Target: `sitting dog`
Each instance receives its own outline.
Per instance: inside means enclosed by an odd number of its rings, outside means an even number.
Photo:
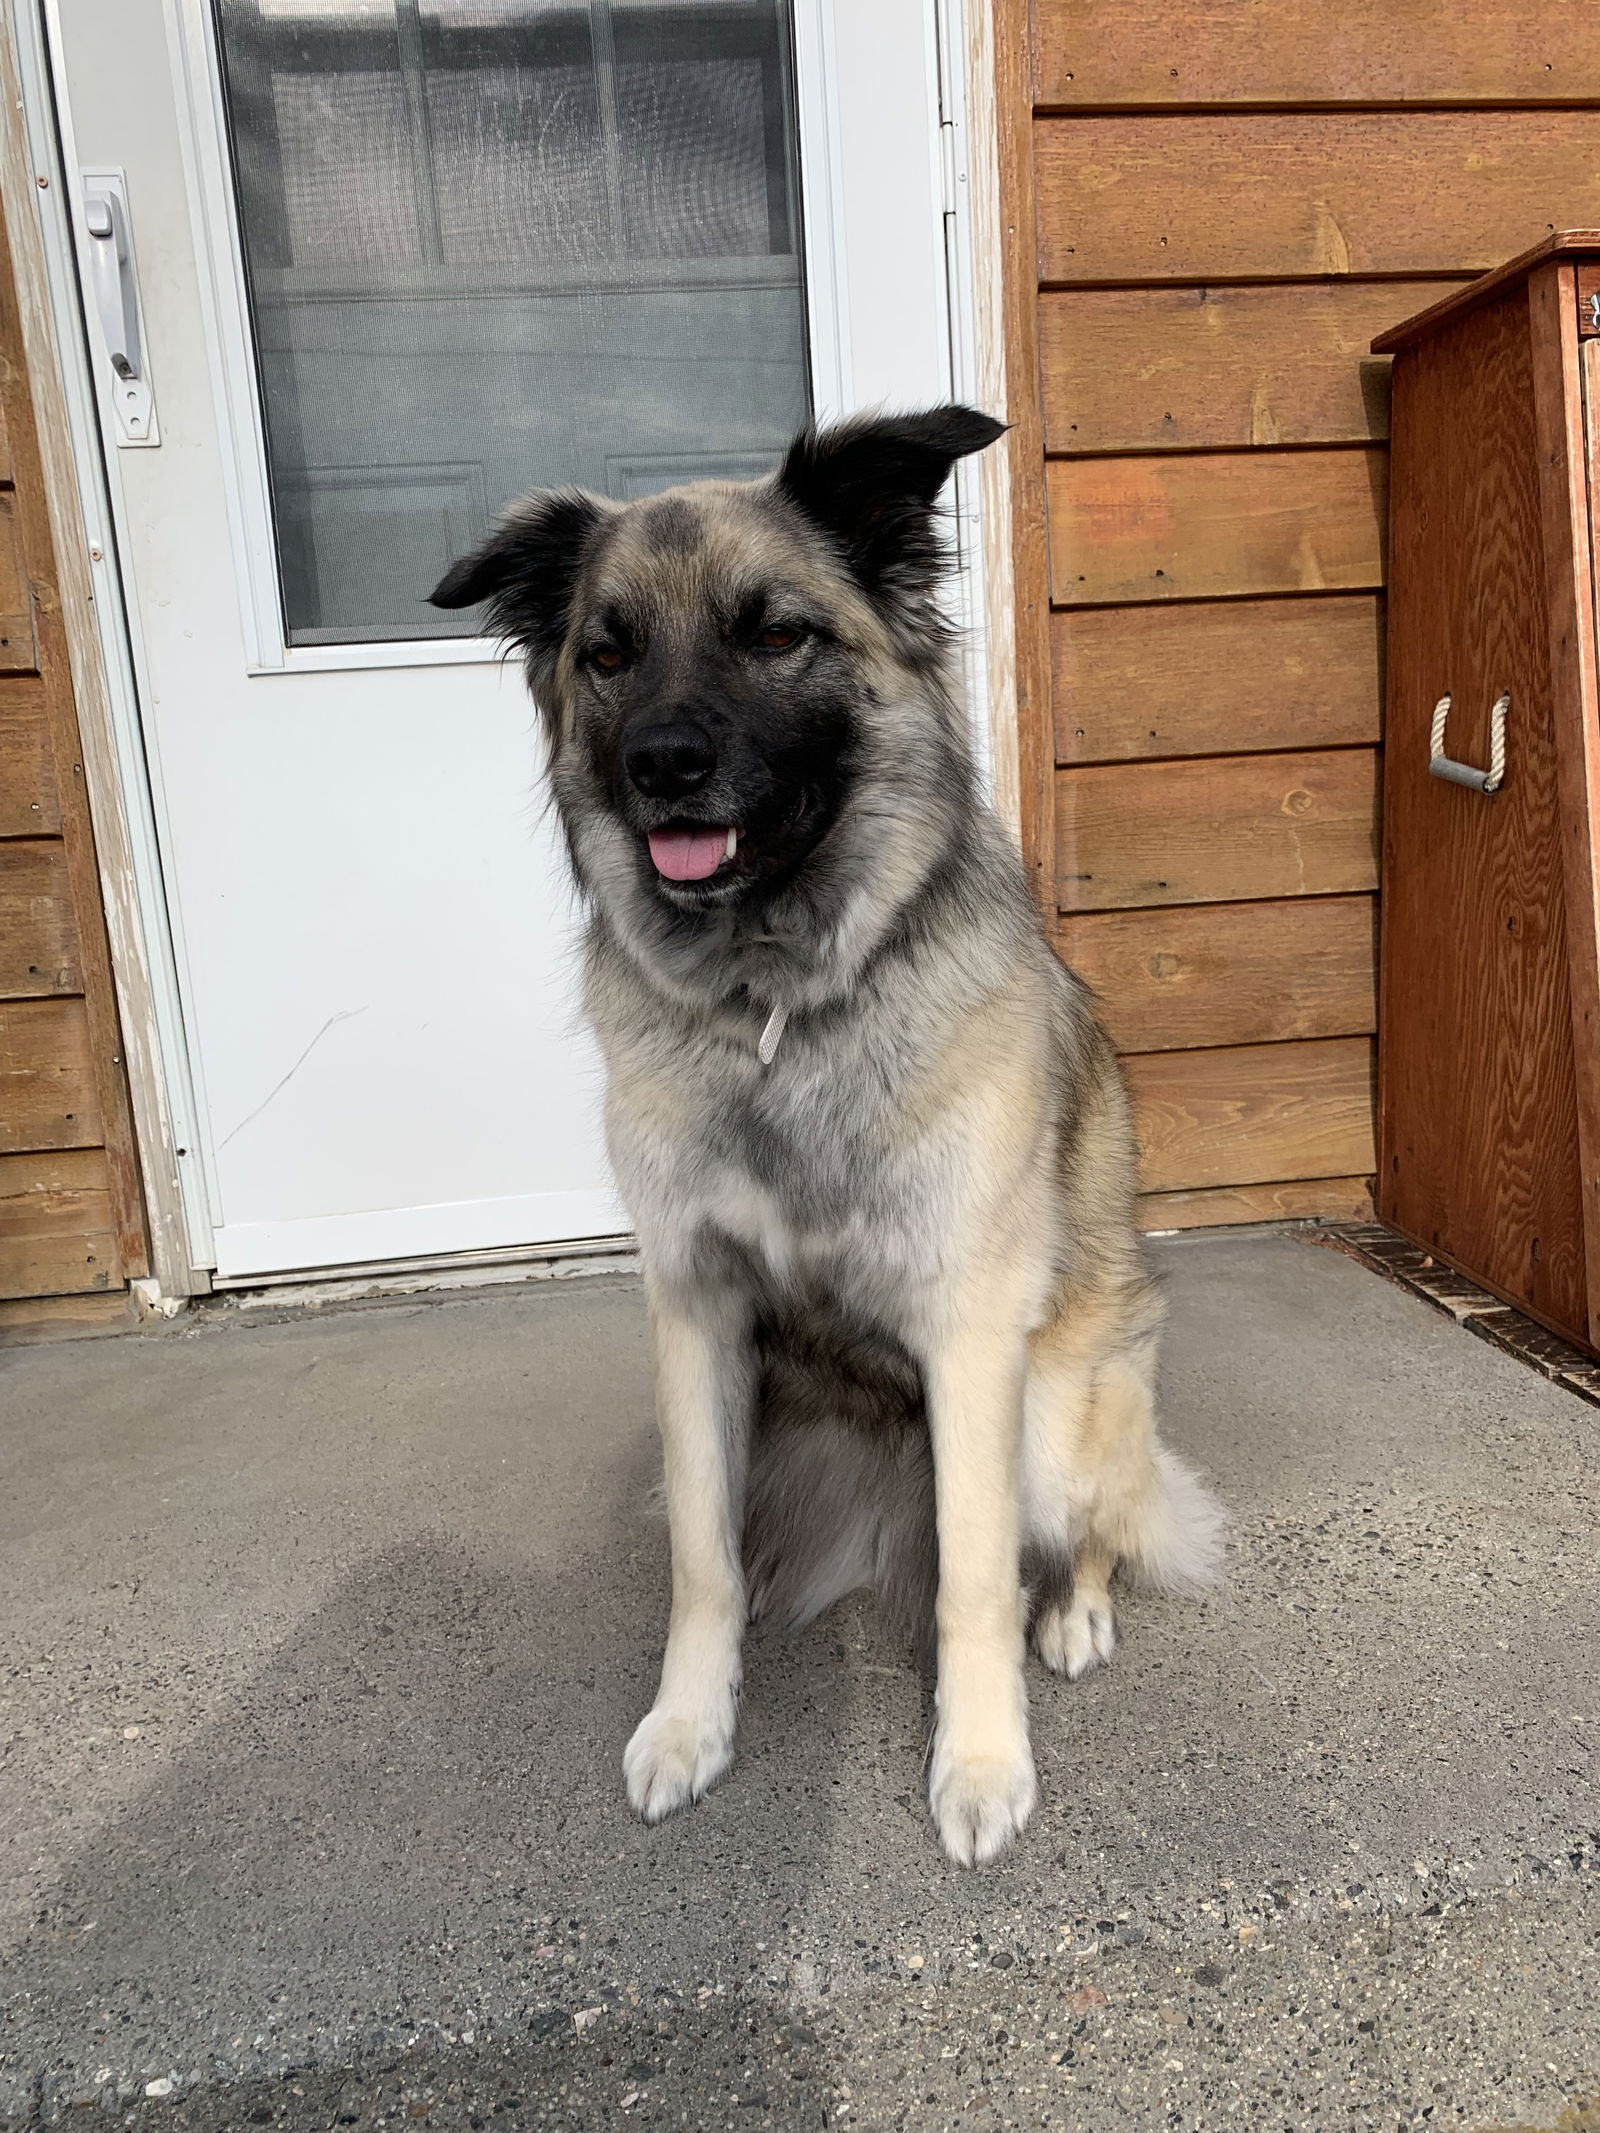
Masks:
[[[956,406],[802,432],[773,476],[747,484],[704,481],[622,506],[575,490],[532,494],[431,595],[439,607],[485,606],[490,626],[521,650],[547,735],[550,783],[587,911],[586,1004],[606,1056],[608,1146],[637,1230],[653,1337],[672,1559],[671,1616],[658,1694],[623,1758],[629,1800],[651,1822],[697,1800],[731,1765],[746,1619],[808,1620],[850,1589],[874,1583],[894,1620],[935,1634],[938,1679],[929,1804],[946,1851],[961,1864],[988,1861],[1025,1825],[1036,1796],[1023,1670],[1028,1630],[1048,1667],[1075,1677],[1113,1653],[1112,1573],[1121,1563],[1166,1588],[1196,1585],[1212,1570],[1219,1520],[1205,1489],[1157,1440],[1151,1395],[1160,1312],[1135,1227],[1135,1145],[1124,1081],[1086,989],[1052,954],[1013,842],[982,798],[938,587],[943,560],[936,501],[955,462],[999,437],[1002,423]]]

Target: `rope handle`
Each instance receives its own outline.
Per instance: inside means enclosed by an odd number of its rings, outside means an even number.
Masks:
[[[1429,770],[1432,775],[1490,795],[1496,794],[1503,782],[1506,764],[1506,731],[1510,692],[1503,692],[1491,707],[1490,764],[1486,771],[1449,758],[1444,751],[1445,732],[1452,701],[1451,693],[1446,692],[1438,701],[1434,709],[1431,728]]]

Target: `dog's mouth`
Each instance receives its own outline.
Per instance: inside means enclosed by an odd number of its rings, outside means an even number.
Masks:
[[[823,794],[812,787],[800,790],[780,820],[749,823],[717,823],[682,817],[640,831],[660,891],[671,901],[687,909],[728,901],[758,884],[772,885],[805,857],[827,825],[829,810]]]
[[[736,868],[741,834],[735,825],[667,824],[646,833],[650,856],[659,876],[669,883],[684,885],[705,883]]]

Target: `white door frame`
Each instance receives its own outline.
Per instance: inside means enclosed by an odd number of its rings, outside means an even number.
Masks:
[[[214,1258],[194,1060],[185,1037],[179,974],[182,950],[162,883],[160,782],[146,756],[139,712],[143,665],[137,610],[125,598],[116,562],[121,496],[116,446],[106,435],[90,366],[71,222],[76,167],[68,113],[58,113],[38,7],[53,17],[56,0],[15,0],[0,51],[6,108],[0,130],[7,198],[36,200],[38,219],[17,215],[12,233],[41,429],[71,451],[45,452],[65,606],[93,615],[93,628],[69,628],[85,758],[151,1225],[153,1266],[164,1294],[205,1292]],[[492,649],[481,641],[444,640],[413,645],[283,650],[275,566],[247,512],[253,494],[265,501],[264,448],[235,257],[218,258],[217,232],[238,244],[205,0],[165,0],[179,111],[202,291],[210,317],[217,403],[235,457],[230,472],[240,558],[253,562],[248,595],[262,667],[421,664],[482,660]],[[950,392],[1001,412],[1002,361],[992,27],[984,0],[920,0],[927,14],[928,96],[939,117],[926,181],[943,204]],[[839,151],[838,46],[857,34],[868,0],[793,0],[802,143],[801,190],[811,304],[813,395],[820,416],[857,404],[849,352],[849,219],[864,203],[846,198]],[[1016,739],[1009,657],[1009,509],[1003,453],[960,469],[956,498],[962,566],[956,594],[978,738],[1002,812],[1015,819]]]

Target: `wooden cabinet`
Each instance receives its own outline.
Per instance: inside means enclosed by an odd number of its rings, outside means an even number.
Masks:
[[[1394,358],[1380,1004],[1378,1213],[1395,1228],[1556,1331],[1600,1352],[1600,705],[1596,684],[1596,446],[1600,430],[1600,231],[1561,234],[1373,343]],[[1504,779],[1457,782],[1492,767],[1503,717]]]

